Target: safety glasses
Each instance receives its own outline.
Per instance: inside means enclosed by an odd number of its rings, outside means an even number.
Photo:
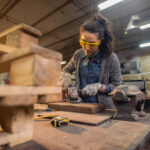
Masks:
[[[95,48],[99,45],[101,41],[99,40],[96,42],[88,42],[84,41],[81,39],[80,38],[79,42],[82,47],[86,47],[87,46],[91,48]]]

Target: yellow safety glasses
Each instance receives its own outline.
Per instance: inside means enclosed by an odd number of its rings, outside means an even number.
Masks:
[[[79,42],[82,47],[86,47],[87,46],[91,48],[95,48],[100,44],[101,40],[98,40],[98,41],[94,43],[95,42],[88,42],[84,41],[81,39],[80,38]]]

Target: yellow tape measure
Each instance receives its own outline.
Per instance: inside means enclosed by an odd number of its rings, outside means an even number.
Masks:
[[[69,121],[69,119],[67,118],[56,117],[51,121],[51,125],[55,127],[55,128],[64,126],[68,125]]]

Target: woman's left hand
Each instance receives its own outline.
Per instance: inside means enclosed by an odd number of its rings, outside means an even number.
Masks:
[[[81,95],[84,96],[95,96],[102,87],[102,84],[98,83],[92,83],[94,84],[89,84],[84,87],[81,92]]]

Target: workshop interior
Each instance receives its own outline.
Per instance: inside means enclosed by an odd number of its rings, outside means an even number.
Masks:
[[[103,150],[150,150],[150,0],[0,0],[0,150]]]

